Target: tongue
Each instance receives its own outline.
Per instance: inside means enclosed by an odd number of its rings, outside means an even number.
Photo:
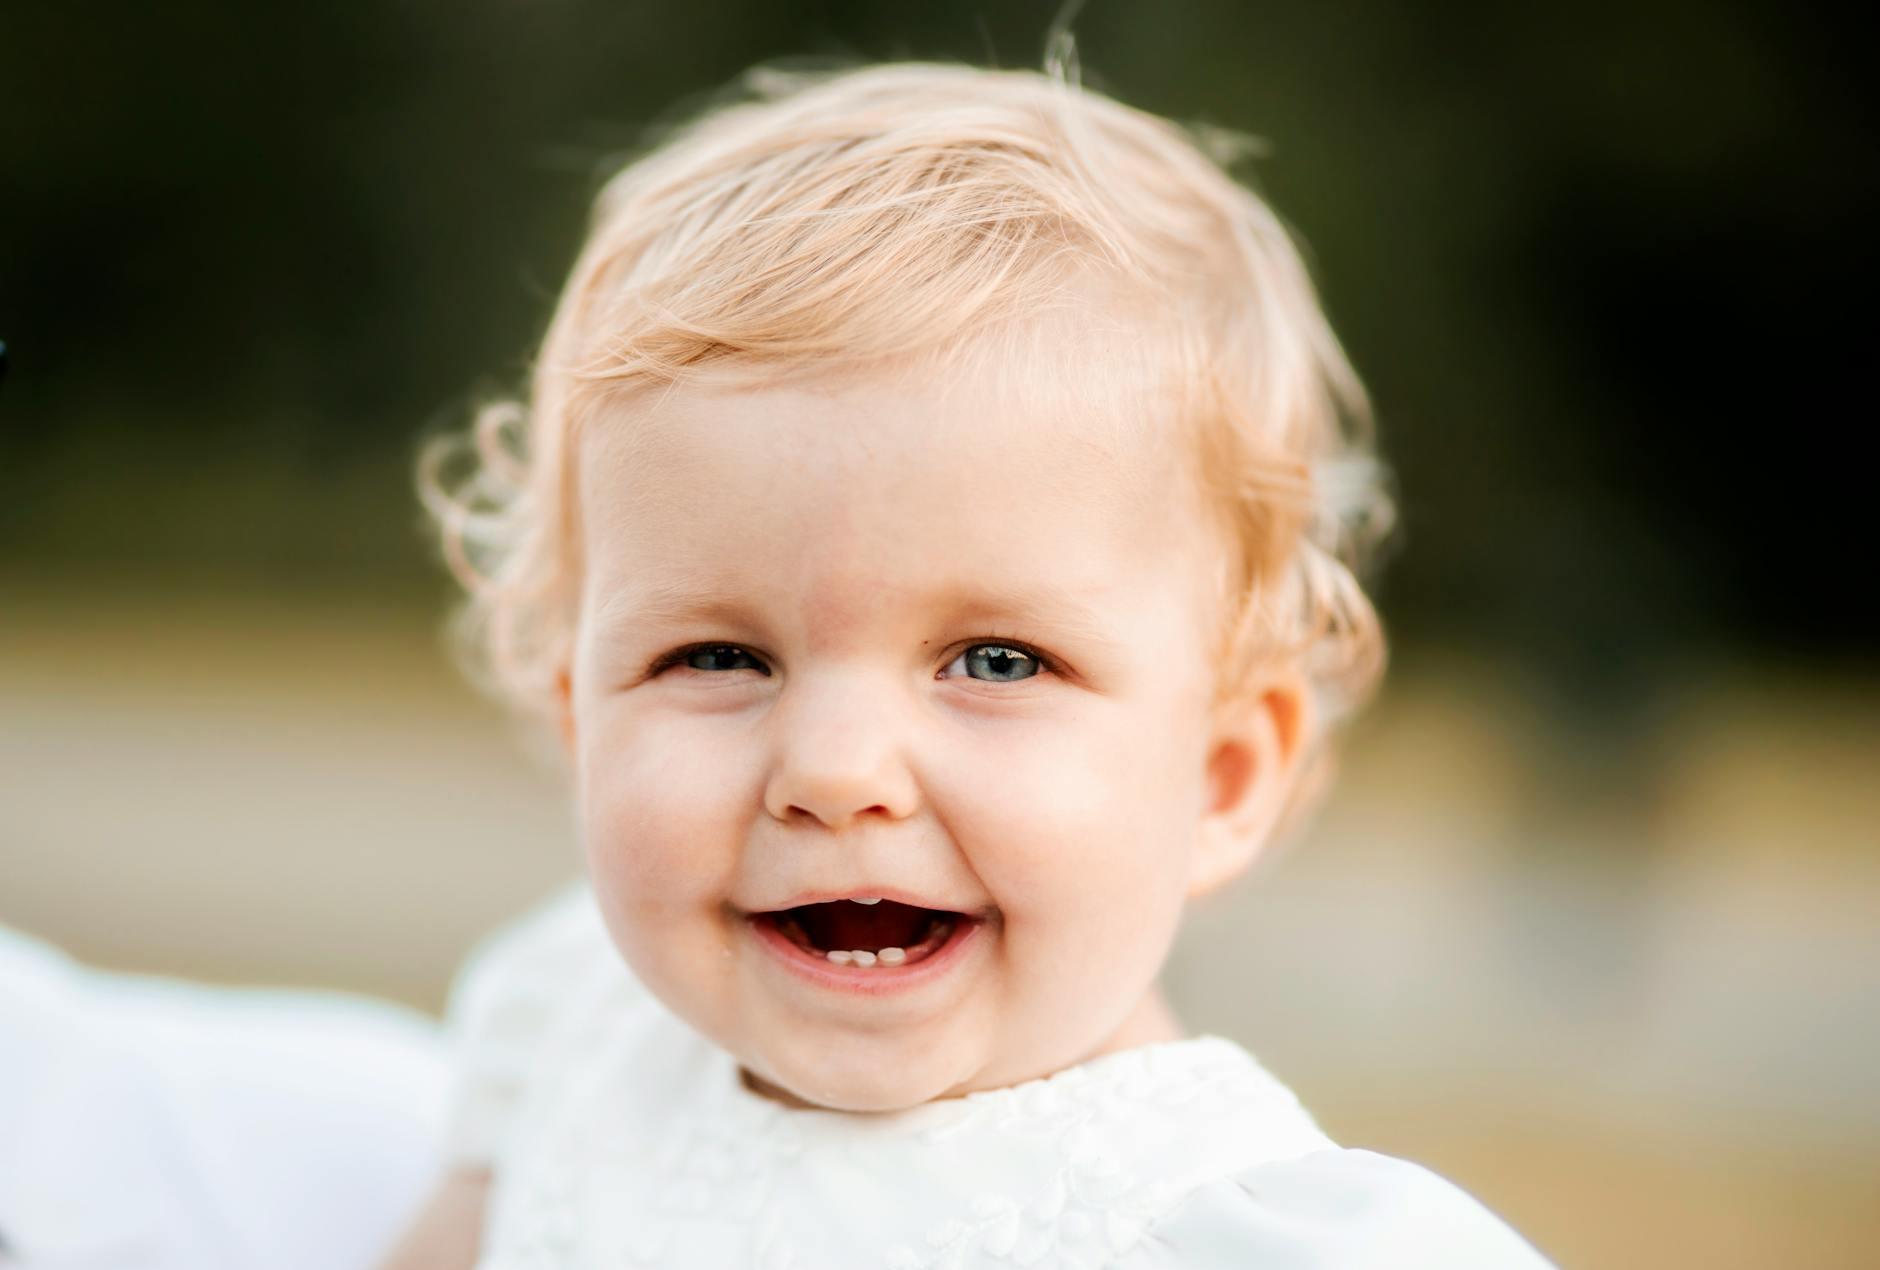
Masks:
[[[917,941],[938,912],[885,899],[875,905],[860,905],[846,900],[804,906],[791,910],[812,942],[819,948],[876,951],[885,947],[906,947]]]

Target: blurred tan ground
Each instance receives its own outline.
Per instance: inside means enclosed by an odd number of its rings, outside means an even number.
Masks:
[[[1192,1025],[1245,1041],[1314,1108],[1335,1138],[1424,1161],[1476,1193],[1564,1266],[1869,1266],[1880,1243],[1880,798],[1880,704],[1873,684],[1695,670],[1646,734],[1603,756],[1600,736],[1564,736],[1515,684],[1468,666],[1424,663],[1405,675],[1352,736],[1336,795],[1306,838],[1229,896],[1197,912],[1168,977]],[[434,613],[337,599],[296,602],[12,585],[0,588],[0,919],[101,964],[222,980],[340,986],[438,1008],[454,965],[475,936],[569,877],[576,861],[554,774],[527,759],[500,717],[460,685],[439,647]]]

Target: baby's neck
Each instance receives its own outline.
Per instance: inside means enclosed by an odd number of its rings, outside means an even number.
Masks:
[[[1116,1032],[1086,1058],[1152,1044],[1184,1039],[1188,1034],[1157,984],[1146,994]]]

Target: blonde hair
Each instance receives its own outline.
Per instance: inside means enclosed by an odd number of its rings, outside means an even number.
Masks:
[[[1157,413],[1190,429],[1196,471],[1238,547],[1224,577],[1221,696],[1230,695],[1272,658],[1304,658],[1325,716],[1343,713],[1365,699],[1381,671],[1384,639],[1356,571],[1390,520],[1363,390],[1323,317],[1297,248],[1269,206],[1225,171],[1249,144],[1229,134],[1184,129],[1080,86],[1059,62],[1042,73],[896,63],[831,74],[751,73],[746,99],[708,112],[609,180],[540,350],[528,402],[488,406],[468,434],[426,447],[419,486],[468,598],[459,625],[485,685],[526,712],[552,716],[578,618],[581,560],[572,471],[578,433],[597,408],[635,390],[709,376],[858,367],[920,355],[943,360],[1078,303],[1092,284],[1140,317],[1140,358],[1157,369]],[[446,467],[467,448],[470,473],[447,482]]]

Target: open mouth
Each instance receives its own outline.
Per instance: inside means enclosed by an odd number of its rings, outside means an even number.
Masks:
[[[839,966],[892,967],[917,964],[945,946],[959,928],[972,920],[957,912],[918,907],[887,899],[868,901],[846,899],[802,905],[794,908],[755,915],[756,920],[770,925],[787,941],[806,954]]]

